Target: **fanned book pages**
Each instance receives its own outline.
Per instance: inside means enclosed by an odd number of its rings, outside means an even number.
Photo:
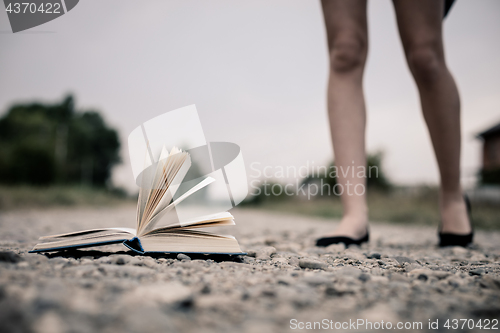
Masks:
[[[174,253],[239,254],[243,254],[236,239],[231,236],[219,235],[199,230],[200,228],[220,226],[234,225],[234,218],[229,212],[225,212],[194,218],[189,221],[180,222],[176,220],[168,222],[168,213],[174,211],[175,207],[188,197],[213,182],[214,178],[208,177],[178,197],[174,197],[191,164],[190,154],[174,147],[169,153],[164,147],[161,153],[158,162],[154,165],[150,177],[142,176],[137,208],[137,228],[110,228],[94,229],[70,233],[41,237],[39,243],[29,252],[44,252],[104,245],[116,243],[122,243],[131,250],[141,253],[153,252]],[[161,218],[167,221],[166,226],[156,227]]]

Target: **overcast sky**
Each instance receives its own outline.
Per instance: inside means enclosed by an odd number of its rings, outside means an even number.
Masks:
[[[124,164],[115,170],[114,179],[117,184],[130,187],[134,184],[128,160],[126,141],[129,132],[141,123],[161,113],[191,104],[196,104],[208,141],[231,141],[240,145],[251,177],[250,164],[257,162],[262,166],[302,166],[313,161],[316,165],[328,163],[333,158],[326,112],[327,50],[320,1],[289,0],[275,1],[191,1],[85,0],[60,18],[22,33],[11,34],[6,11],[0,12],[0,109],[2,113],[14,102],[37,100],[52,102],[59,100],[68,92],[75,93],[78,107],[100,109],[107,121],[121,132]],[[401,184],[438,183],[438,172],[425,125],[420,110],[417,91],[406,65],[397,31],[392,3],[388,0],[369,1],[369,53],[365,79],[365,89],[368,110],[367,151],[383,150],[386,154],[385,168],[391,180]],[[463,129],[463,182],[468,184],[481,164],[481,143],[473,137],[477,132],[500,122],[500,0],[457,0],[444,24],[446,56],[461,93]]]

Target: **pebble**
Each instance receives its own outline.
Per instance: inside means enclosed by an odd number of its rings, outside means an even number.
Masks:
[[[182,253],[180,253],[177,255],[177,259],[180,260],[185,260],[190,261],[191,259],[192,258]]]
[[[300,267],[306,269],[306,268],[313,269],[319,269],[324,270],[327,268],[327,264],[316,260],[308,259],[300,259],[298,264],[299,264]]]
[[[115,255],[110,258],[112,263],[116,264],[117,265],[124,265],[130,261],[132,257],[127,255]]]
[[[420,268],[422,269],[415,269],[410,272],[409,275],[417,278],[426,280],[431,277],[434,277],[438,279],[443,279],[449,276],[452,273],[443,271],[426,269],[424,268]]]
[[[359,291],[360,288],[354,286],[340,285],[333,285],[331,286],[326,288],[324,293],[328,296],[342,296],[352,294],[354,294]]]
[[[396,256],[392,258],[397,261],[399,265],[402,265],[406,263],[411,264],[416,264],[417,262],[413,259],[403,256]]]
[[[371,278],[372,277],[368,274],[362,273],[363,274],[359,275],[358,279],[363,282],[366,282],[370,280]]]
[[[264,260],[268,260],[275,252],[276,254],[276,248],[271,246],[266,246],[256,251],[255,255],[256,259]]]
[[[16,263],[22,260],[21,256],[13,252],[9,251],[0,251],[0,262]]]
[[[473,276],[480,276],[484,274],[485,272],[485,270],[481,268],[477,268],[469,270],[469,274]]]
[[[381,259],[381,254],[379,253],[374,252],[368,255],[367,256],[368,259]]]

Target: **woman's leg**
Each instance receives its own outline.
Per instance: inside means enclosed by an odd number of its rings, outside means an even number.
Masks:
[[[332,141],[335,155],[335,163],[339,171],[337,177],[338,183],[343,186],[344,192],[341,196],[344,214],[339,226],[331,235],[340,235],[355,238],[359,238],[365,235],[368,221],[368,212],[365,194],[355,195],[354,188],[357,184],[358,194],[361,188],[365,188],[365,179],[360,177],[352,177],[351,168],[366,167],[365,146],[365,125],[366,121],[365,106],[362,85],[362,80],[367,51],[367,35],[366,0],[322,0],[322,4],[327,34],[330,59],[330,68],[328,88],[328,109]],[[340,170],[349,170],[345,178]]]
[[[445,62],[442,38],[442,24],[444,4],[443,0],[393,0],[400,34],[408,64],[419,90],[422,110],[431,138],[439,167],[441,183],[440,194],[440,206],[442,227],[441,231],[460,234],[466,234],[471,231],[462,194],[460,183],[460,104],[457,88]]]

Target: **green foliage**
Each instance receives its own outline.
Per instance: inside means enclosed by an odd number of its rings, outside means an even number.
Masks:
[[[303,188],[304,194],[308,198],[321,199],[321,197],[327,197],[336,195],[335,185],[337,184],[337,175],[343,171],[336,168],[333,161],[327,168],[322,167],[314,169],[315,170],[302,180],[301,184]],[[271,180],[264,180],[252,194],[248,196],[242,205],[251,205],[256,206],[261,205],[294,202],[300,193],[296,193],[292,195],[286,193],[285,189],[288,184],[281,183]],[[388,193],[393,189],[393,185],[389,181],[382,168],[382,161],[383,155],[380,151],[376,153],[367,155],[367,166],[365,172],[367,180],[367,187],[370,191]],[[323,188],[323,190],[317,192],[317,196],[309,192],[309,185],[313,186],[316,185],[315,189]],[[305,200],[305,197],[301,199]]]
[[[0,210],[9,210],[32,209],[62,207],[78,207],[82,206],[105,207],[116,205],[124,205],[128,204],[132,205],[137,201],[137,196],[128,196],[124,190],[119,188],[110,188],[112,189],[85,186],[57,185],[52,185],[47,187],[39,186],[18,185],[14,186],[2,186],[0,188]]]
[[[402,187],[394,186],[390,192],[376,191],[369,191],[367,195],[370,221],[387,222],[398,224],[425,225],[433,226],[437,229],[440,220],[440,216],[438,203],[439,191],[437,187],[422,186]],[[297,214],[327,218],[338,221],[342,216],[343,211],[341,201],[336,197],[321,197],[316,200],[301,200],[292,196],[290,200],[282,201],[268,201],[254,207],[256,208],[290,214]],[[475,229],[500,230],[499,220],[500,212],[500,206],[496,203],[472,201],[472,221]]]
[[[367,188],[370,189],[386,192],[391,190],[392,186],[382,167],[383,152],[375,152],[377,153],[367,154],[366,180]],[[336,173],[334,160],[328,167],[326,173],[309,175],[303,180],[303,184],[307,184],[315,182],[322,182],[322,184],[329,184],[332,188],[337,182],[337,175],[343,171],[339,169]],[[349,170],[345,170],[345,172],[350,172]]]
[[[265,180],[259,185],[257,190],[253,194],[248,196],[246,200],[241,203],[240,206],[250,205],[249,206],[261,205],[265,203],[269,203],[286,201],[290,199],[291,197],[287,195],[283,189],[285,185],[278,182]]]
[[[382,166],[383,152],[378,152],[367,155],[367,174],[368,172],[367,181],[367,189],[375,189],[383,191],[389,191],[392,187],[392,186],[388,178],[384,172]],[[376,170],[376,173],[373,171]]]
[[[98,112],[94,111],[77,112],[74,108],[74,100],[72,96],[68,96],[60,103],[52,105],[39,103],[13,105],[0,120],[0,183],[7,184],[29,184],[33,185],[66,184],[82,183],[95,186],[104,186],[110,178],[112,167],[120,161],[119,154],[120,144],[117,131],[107,126]]]

